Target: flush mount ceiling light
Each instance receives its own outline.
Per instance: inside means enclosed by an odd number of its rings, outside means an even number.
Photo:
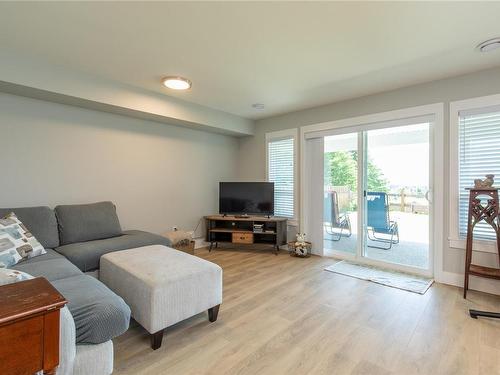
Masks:
[[[192,85],[191,81],[185,78],[177,76],[168,76],[164,78],[163,77],[162,82],[164,86],[170,89],[177,90],[185,90],[190,89]]]
[[[263,110],[265,109],[265,105],[262,103],[254,103],[253,105],[252,103],[252,108],[256,109],[257,110]]]
[[[477,45],[476,49],[481,52],[488,52],[498,48],[500,48],[500,38],[494,38],[483,42],[478,45]]]

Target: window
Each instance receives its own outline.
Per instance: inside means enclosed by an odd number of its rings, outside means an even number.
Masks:
[[[465,248],[465,239],[467,232],[468,200],[469,194],[466,189],[474,186],[474,179],[483,179],[486,174],[495,174],[497,181],[494,186],[499,186],[500,170],[500,95],[491,96],[450,103],[450,198],[450,246],[454,247]],[[495,233],[486,223],[480,223],[474,228],[475,250],[486,251],[493,251],[491,240],[495,240]]]
[[[266,134],[267,144],[267,180],[274,183],[275,193],[275,207],[274,211],[275,215],[290,218],[295,218],[295,188],[296,146],[296,129],[288,131],[271,133]]]
[[[474,186],[474,179],[483,178],[487,174],[493,174],[500,177],[500,108],[495,110],[489,109],[475,113],[464,111],[459,112],[459,163],[459,233],[460,237],[465,237],[467,232],[468,198],[469,194],[466,188]],[[494,230],[490,226],[482,222],[475,227],[474,238],[490,239],[492,240],[496,238]]]

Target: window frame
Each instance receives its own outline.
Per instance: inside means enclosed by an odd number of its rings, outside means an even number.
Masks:
[[[293,171],[293,206],[294,214],[293,218],[288,218],[288,225],[298,226],[298,220],[299,216],[298,207],[298,185],[299,187],[298,180],[299,177],[298,172],[298,130],[299,129],[295,128],[288,129],[279,131],[269,132],[265,134],[266,144],[265,157],[266,179],[269,183],[269,144],[270,142],[288,139],[293,139],[293,164],[294,162]]]
[[[449,140],[449,165],[450,169],[449,182],[449,232],[448,243],[451,248],[461,249],[465,249],[466,245],[466,239],[460,238],[459,229],[459,139],[459,117],[461,111],[468,111],[500,106],[500,94],[491,95],[450,102],[449,125],[450,123]],[[496,244],[494,240],[481,239],[483,240],[474,240],[473,249],[475,251],[497,254]]]

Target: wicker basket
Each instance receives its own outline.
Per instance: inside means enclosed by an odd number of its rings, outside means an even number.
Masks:
[[[288,247],[290,255],[290,256],[294,256],[304,258],[310,257],[311,253],[311,250],[312,246],[311,242],[305,242],[306,250],[307,250],[305,254],[304,255],[298,254],[296,252],[296,245],[295,247],[296,241],[290,241],[292,242],[288,242]]]
[[[178,245],[172,246],[174,249],[185,252],[189,254],[194,255],[195,243],[196,242],[192,240],[188,245]]]
[[[195,241],[191,239],[191,234],[185,231],[181,231],[173,230],[175,231],[170,231],[163,233],[163,236],[169,239],[171,243],[176,245],[171,245],[171,247],[177,250],[185,252],[194,255]]]

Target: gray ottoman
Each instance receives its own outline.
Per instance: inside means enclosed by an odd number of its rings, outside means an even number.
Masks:
[[[222,270],[218,265],[194,256],[160,245],[153,245],[105,254],[100,258],[100,280],[116,293],[124,299],[131,309],[133,318],[139,323],[151,334],[152,348],[156,349],[160,347],[164,329],[176,323],[207,310],[211,322],[216,321],[219,307],[222,301]]]

